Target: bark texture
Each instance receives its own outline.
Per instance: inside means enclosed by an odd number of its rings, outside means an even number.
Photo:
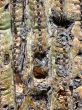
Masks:
[[[0,110],[82,110],[82,1],[80,0],[1,0],[0,3],[0,59]]]

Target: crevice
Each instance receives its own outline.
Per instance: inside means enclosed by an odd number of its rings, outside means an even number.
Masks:
[[[34,77],[39,79],[43,78],[43,79],[47,77],[48,75],[48,70],[45,70],[43,69],[39,66],[34,66],[33,70],[34,76]]]
[[[78,101],[76,104],[76,108],[75,109],[79,108],[78,107]]]
[[[61,89],[57,92],[58,96],[66,96],[66,91]]]
[[[75,21],[73,19],[69,19],[65,13],[56,11],[57,10],[52,10],[51,9],[52,13],[50,17],[50,21],[54,23],[55,25],[60,26],[66,28],[67,28]]]
[[[46,52],[45,51],[43,52],[36,52],[35,51],[34,58],[40,59],[38,60],[42,60],[45,56],[46,58]]]
[[[39,47],[39,50],[36,52],[34,52],[34,64],[35,62],[33,69],[33,73],[35,77],[36,78],[40,79],[43,78],[43,79],[47,77],[48,75],[48,61],[46,55],[47,55],[46,51],[43,51],[42,47]]]
[[[78,56],[82,56],[82,50],[79,50],[77,54]]]
[[[33,99],[38,100],[46,99],[47,101],[48,96],[47,95],[47,91],[43,90],[39,92],[38,92],[35,94],[33,94],[31,95]]]
[[[6,104],[3,106],[3,110],[9,110],[9,106],[10,105]]]
[[[10,57],[8,53],[5,53],[4,56],[4,65],[8,65],[10,61]]]
[[[9,3],[7,3],[4,8],[4,12],[5,11],[9,8]]]
[[[62,5],[64,1],[65,0],[59,0]]]
[[[48,93],[51,89],[51,86],[48,87],[48,88],[44,90],[40,90],[36,92],[35,91],[32,95],[31,93],[31,97],[35,100],[39,100],[39,101],[44,99],[44,100],[48,101],[49,96]]]

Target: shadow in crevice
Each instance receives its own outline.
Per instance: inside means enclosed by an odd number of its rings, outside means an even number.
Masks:
[[[46,56],[46,51],[37,51],[39,52],[35,52],[34,57],[35,64],[36,64],[33,68],[33,73],[35,77],[35,78],[39,79],[43,78],[43,79],[47,77],[48,75],[48,62]]]
[[[82,50],[79,50],[77,54],[78,56],[82,56]]]
[[[60,12],[56,10],[51,10],[52,13],[50,17],[50,21],[54,23],[56,25],[61,27],[68,28],[74,21],[74,19],[69,19],[65,13],[64,12]]]

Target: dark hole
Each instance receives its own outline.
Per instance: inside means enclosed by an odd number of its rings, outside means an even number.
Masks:
[[[34,98],[35,100],[39,100],[46,99],[47,101],[48,96],[47,95],[47,91],[45,90],[41,90],[43,91],[38,92],[35,94],[31,95],[33,99]]]
[[[61,59],[60,58],[56,58],[55,60],[55,64],[58,64],[59,63]]]
[[[78,76],[77,76],[73,79],[82,79]]]
[[[38,2],[39,2],[39,0],[35,0]]]
[[[43,1],[40,1],[41,5],[42,7],[43,5]]]
[[[40,12],[36,13],[39,15],[40,15]]]
[[[70,84],[69,88],[72,93],[73,90],[73,86],[71,85]]]
[[[37,52],[34,54],[34,58],[36,58],[40,60],[42,60],[45,56],[46,58],[46,52],[45,51],[43,52]]]
[[[50,19],[52,19],[53,23],[57,25],[58,26],[64,27],[67,28],[72,24],[72,22],[63,18],[62,20],[54,17],[54,16]]]
[[[58,92],[59,97],[60,95],[65,96],[66,96],[66,94],[65,90],[61,90],[61,88]]]
[[[76,54],[79,56],[82,56],[82,50],[78,50],[80,51]]]
[[[39,5],[37,5],[37,8],[39,8]],[[38,1],[37,0],[37,2],[38,2]]]
[[[35,66],[33,69],[33,73],[35,77],[36,78],[40,79],[43,78],[43,79],[47,77],[48,73],[47,72],[42,70],[39,66]]]
[[[4,54],[4,65],[5,65],[9,64],[10,60],[10,58],[9,54]]]
[[[51,88],[50,85],[47,89],[48,92]]]
[[[76,104],[76,108],[75,109],[79,108],[78,107],[78,101]]]
[[[82,42],[82,38],[78,38],[80,42]],[[81,28],[82,28],[82,27],[81,26]]]
[[[11,105],[10,110],[14,110],[14,106],[13,108]]]
[[[50,17],[50,21],[57,25],[58,26],[59,26],[67,28],[75,21],[72,19],[68,19],[66,14],[62,12],[58,12],[58,11],[52,9],[51,12],[52,10],[52,15]]]
[[[13,3],[16,3],[17,1],[18,0],[13,0]]]
[[[5,88],[0,88],[0,91],[5,91],[7,89]]]
[[[7,10],[9,6],[9,3],[5,5],[4,10]]]
[[[6,104],[2,107],[4,108],[8,108],[9,106],[10,105]]]
[[[60,0],[60,3],[63,4],[64,0]]]

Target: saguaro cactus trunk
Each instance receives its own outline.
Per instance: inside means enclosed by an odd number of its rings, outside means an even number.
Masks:
[[[82,110],[82,54],[82,17],[82,0],[1,0],[0,3],[0,59],[0,110]]]

